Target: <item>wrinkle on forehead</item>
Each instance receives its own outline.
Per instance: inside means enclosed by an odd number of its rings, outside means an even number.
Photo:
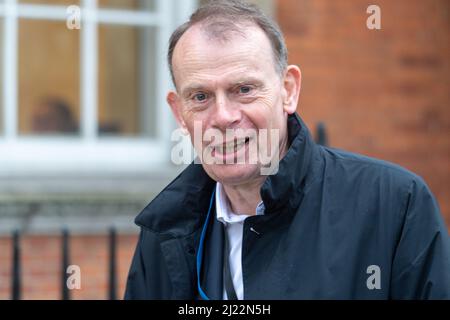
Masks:
[[[257,71],[259,70],[263,62],[255,59],[248,59],[249,57],[247,52],[230,53],[220,59],[217,59],[216,55],[209,55],[202,51],[199,52],[191,51],[189,55],[191,57],[184,58],[183,64],[180,68],[180,71],[185,74],[193,75],[198,74],[203,74],[208,75],[219,74],[224,75],[230,73],[240,73],[244,74]]]
[[[173,63],[175,72],[175,76],[180,82],[184,82],[184,80],[201,75],[205,76],[230,73],[241,73],[254,72],[266,68],[267,70],[267,65],[272,65],[275,72],[276,70],[270,42],[265,33],[256,26],[249,26],[244,35],[234,35],[225,42],[211,37],[207,35],[201,26],[192,26],[180,40],[174,52]]]

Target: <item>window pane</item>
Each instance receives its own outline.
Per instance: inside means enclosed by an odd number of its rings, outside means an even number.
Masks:
[[[67,29],[65,23],[58,21],[31,20],[21,19],[19,23],[19,128],[19,134],[76,134],[79,130],[79,117],[80,113],[79,102],[79,31]]]
[[[155,136],[155,63],[154,59],[155,41],[155,28],[112,25],[99,25],[99,125],[100,135]]]
[[[146,10],[153,11],[155,8],[155,0],[98,0],[98,6],[101,8],[119,9],[136,10]]]
[[[80,1],[81,0],[19,0],[18,2],[22,4],[33,4],[52,5],[63,5],[67,6],[72,5],[79,5]]]

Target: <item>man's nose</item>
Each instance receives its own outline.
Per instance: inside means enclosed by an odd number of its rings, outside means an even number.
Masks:
[[[236,124],[240,122],[241,118],[241,113],[238,107],[232,104],[229,100],[225,94],[217,94],[215,102],[214,111],[212,115],[212,121],[215,127],[222,130],[225,130],[232,127]]]

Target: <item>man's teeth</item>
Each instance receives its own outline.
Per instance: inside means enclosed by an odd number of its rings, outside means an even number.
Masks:
[[[245,144],[247,140],[245,139],[241,139],[243,140],[240,140],[235,143],[234,141],[226,143],[224,147],[224,145],[218,146],[215,147],[216,152],[223,154],[231,153],[235,152],[245,145]]]

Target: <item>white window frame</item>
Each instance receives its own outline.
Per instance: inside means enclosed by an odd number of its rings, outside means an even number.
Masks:
[[[0,17],[4,19],[3,70],[3,132],[0,136],[0,176],[17,176],[56,173],[85,173],[150,172],[170,162],[170,135],[175,126],[165,99],[166,93],[172,87],[166,61],[166,51],[170,34],[177,25],[187,20],[188,16],[197,6],[197,0],[155,0],[156,7],[154,12],[97,8],[97,0],[81,0],[81,30],[72,32],[80,32],[80,98],[81,104],[80,137],[27,137],[19,136],[17,131],[18,125],[18,27],[19,19],[33,19],[56,20],[65,24],[67,17],[67,6],[49,5],[19,4],[18,0],[0,0]],[[98,27],[99,23],[157,27],[156,88],[156,138],[99,137],[97,117]]]

